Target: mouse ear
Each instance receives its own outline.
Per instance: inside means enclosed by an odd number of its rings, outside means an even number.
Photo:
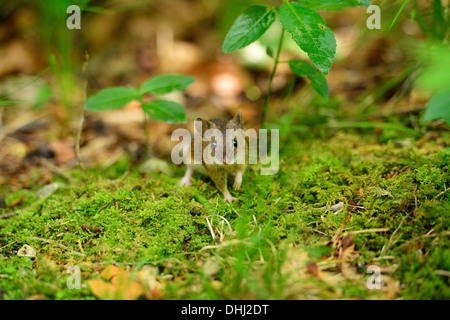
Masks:
[[[206,132],[206,131],[212,127],[212,123],[209,121],[199,117],[195,121],[195,128],[196,132],[200,133],[201,131],[202,135]]]
[[[230,122],[231,123],[233,127],[238,128],[242,128],[243,130],[243,124],[244,124],[242,115],[240,109],[235,116]]]

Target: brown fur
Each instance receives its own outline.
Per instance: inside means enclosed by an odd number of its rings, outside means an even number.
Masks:
[[[241,184],[242,178],[248,163],[248,145],[243,132],[243,119],[240,110],[232,120],[227,120],[222,118],[207,120],[200,118],[196,120],[201,122],[203,128],[196,128],[197,133],[201,130],[203,134],[209,129],[218,129],[227,140],[225,143],[232,144],[233,137],[226,137],[226,129],[242,129],[242,133],[238,132],[239,137],[237,137],[238,147],[240,146],[239,141],[244,142],[245,154],[245,164],[239,164],[235,163],[231,164],[207,164],[202,156],[202,165],[200,166],[205,170],[200,170],[199,165],[188,165],[188,170],[182,181],[183,184],[188,184],[188,180],[193,170],[206,172],[213,181],[218,189],[224,196],[225,201],[232,201],[237,200],[232,197],[228,190],[227,181],[229,174],[235,174],[235,182],[234,186],[235,190],[239,189]],[[205,148],[213,142],[202,139],[202,155]],[[191,164],[194,160],[194,143],[192,140],[191,149]],[[210,155],[219,157],[219,154],[215,155],[215,150],[213,150]],[[236,163],[237,149],[235,146],[235,153],[234,155]],[[218,148],[222,147],[219,141],[217,141]]]

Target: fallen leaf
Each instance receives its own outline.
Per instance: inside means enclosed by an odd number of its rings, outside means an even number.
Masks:
[[[31,296],[30,296],[26,299],[29,300],[45,300],[45,296],[42,294],[36,294]]]
[[[293,279],[299,279],[304,278],[307,270],[308,254],[305,250],[296,250],[292,249],[287,252],[286,257],[281,269],[281,273],[285,275],[289,275]]]
[[[352,250],[354,247],[354,241],[350,234],[347,234],[342,241],[342,250],[344,251],[353,246]]]
[[[36,256],[36,252],[31,246],[24,244],[19,250],[17,254],[19,256],[30,257],[34,257]]]
[[[390,277],[385,275],[381,275],[381,289],[382,291],[383,299],[388,300],[395,299],[398,295],[400,292],[400,285],[399,281],[395,280]]]
[[[145,289],[145,297],[150,300],[151,299],[159,299],[162,295],[162,290],[164,287],[164,283],[159,280],[158,274],[158,270],[155,270],[156,268],[148,266],[149,267],[145,267],[137,273],[137,278],[142,285]]]
[[[105,269],[104,269],[100,275],[102,279],[98,279],[87,281],[94,295],[100,299],[105,300],[135,300],[146,293],[145,292],[142,286],[138,281],[134,280],[131,273],[118,267],[110,265]],[[104,281],[106,280],[110,280],[110,282]]]
[[[129,272],[124,272],[116,276],[111,279],[111,287],[115,292],[118,299],[123,300],[136,300],[145,293],[140,283],[131,279]]]
[[[362,277],[362,275],[358,274],[355,267],[352,266],[349,262],[353,261],[359,256],[359,252],[354,250],[355,245],[352,237],[348,233],[342,241],[342,251],[340,255],[342,262],[340,267],[342,275],[346,278],[353,281],[359,281]]]
[[[47,185],[46,185],[38,190],[36,194],[36,196],[38,199],[42,198],[46,198],[53,194],[55,192],[60,188],[62,188],[66,187],[66,185],[62,183],[52,183]]]
[[[23,195],[21,196],[12,202],[8,207],[9,208],[15,207],[16,206],[20,203],[21,203],[24,197]]]
[[[113,299],[115,294],[112,289],[111,287],[112,285],[100,279],[96,279],[94,280],[90,280],[89,279],[88,284],[91,289],[93,294],[97,297],[104,300]]]
[[[55,160],[60,163],[69,163],[74,160],[76,159],[76,155],[74,146],[72,142],[68,140],[64,139],[59,140],[55,141],[49,143],[49,149],[53,152]]]
[[[102,279],[109,280],[110,280],[114,277],[119,275],[125,272],[125,270],[113,265],[108,265],[101,273],[100,275]]]
[[[206,261],[206,262],[203,266],[203,270],[206,276],[211,277],[209,276],[213,276],[216,274],[220,271],[220,267],[218,263],[217,259],[210,259]]]

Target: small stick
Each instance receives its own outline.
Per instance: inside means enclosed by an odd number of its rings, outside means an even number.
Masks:
[[[384,232],[389,231],[389,228],[373,228],[375,229],[369,229],[361,230],[351,231],[347,233],[349,234],[356,234],[367,233]]]
[[[294,209],[290,209],[286,210],[279,210],[280,213],[294,213],[297,211]]]
[[[217,216],[224,220],[227,224],[231,231],[233,231],[233,230],[228,220],[222,216],[218,215]]]
[[[447,192],[449,189],[450,191],[450,187],[446,189],[438,194],[434,199],[436,199]]]
[[[398,226],[392,234],[388,241],[387,245],[383,247],[381,251],[380,256],[383,256],[386,252],[392,245],[392,240],[394,236],[399,230],[403,224],[403,223],[408,215],[407,215],[403,217],[403,218]],[[397,238],[395,241],[395,242],[399,240],[401,238]]]
[[[200,252],[205,251],[203,250],[215,249],[224,247],[237,244],[243,243],[249,241],[245,240],[234,239],[229,241],[223,242],[221,244],[217,245],[210,245],[202,247],[199,251]]]
[[[81,241],[79,238],[77,242],[78,243],[80,250],[84,256],[85,253],[82,246]]]
[[[7,214],[0,215],[0,219],[6,219],[14,216],[18,214],[17,212],[11,212],[9,213],[5,213]]]
[[[448,277],[450,278],[450,272],[445,270],[435,270],[435,274]]]
[[[0,249],[2,249],[18,242],[16,241],[18,240],[14,241],[4,246],[0,247]]]
[[[208,225],[208,227],[211,233],[213,240],[215,239],[215,235],[210,222],[208,218],[209,217],[205,217]]]
[[[327,234],[318,230],[314,229],[310,229],[315,232],[316,232],[325,236],[327,236]]]
[[[72,252],[70,253],[76,255],[80,256],[84,256],[84,254],[77,252],[60,243],[56,241],[51,240],[37,237],[28,237],[28,239],[33,240],[41,241],[47,243],[56,245],[66,250]]]

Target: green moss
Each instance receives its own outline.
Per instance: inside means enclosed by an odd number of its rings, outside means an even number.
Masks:
[[[365,275],[365,265],[374,264],[382,253],[390,258],[384,261],[387,266],[398,264],[398,268],[389,276],[401,284],[400,296],[406,299],[450,299],[447,272],[450,266],[448,231],[449,227],[450,192],[442,192],[450,186],[450,151],[432,142],[423,145],[399,146],[390,141],[375,144],[371,135],[358,135],[343,130],[319,134],[324,138],[301,136],[286,138],[281,150],[282,163],[279,172],[273,176],[260,176],[256,171],[247,170],[241,191],[232,193],[240,200],[232,205],[225,204],[210,180],[197,175],[196,182],[204,181],[201,186],[181,189],[176,185],[184,170],[174,167],[174,177],[157,174],[141,176],[136,169],[130,168],[126,158],[102,172],[91,170],[84,174],[77,170],[68,173],[67,188],[61,188],[46,199],[36,199],[38,174],[31,190],[0,190],[8,205],[23,196],[22,202],[15,208],[19,214],[2,222],[0,245],[0,285],[5,299],[23,299],[39,293],[50,299],[95,298],[85,281],[98,277],[98,271],[110,263],[140,268],[146,264],[157,266],[162,273],[173,275],[164,290],[163,298],[245,299],[348,298],[383,298],[380,291],[368,290],[363,281],[347,281],[335,286],[324,283],[311,273],[299,277],[282,272],[286,257],[293,249],[302,249],[308,253],[308,263],[319,263],[334,254],[333,240],[343,227],[343,232],[383,228],[388,231],[356,233],[353,238],[360,257],[352,264],[361,275]],[[75,264],[82,268],[83,285],[80,290],[67,289],[67,267]],[[19,257],[15,254],[25,243],[37,250],[36,258]],[[336,213],[319,208],[344,202],[344,209]],[[205,264],[216,264],[214,274],[208,274]],[[83,225],[101,228],[99,232],[87,230]],[[218,248],[204,249],[221,243],[232,243]],[[340,268],[334,267],[327,271],[338,275]],[[12,209],[2,208],[0,214],[8,213]],[[199,210],[200,215],[191,214],[192,209]],[[206,218],[213,228],[214,240]]]

